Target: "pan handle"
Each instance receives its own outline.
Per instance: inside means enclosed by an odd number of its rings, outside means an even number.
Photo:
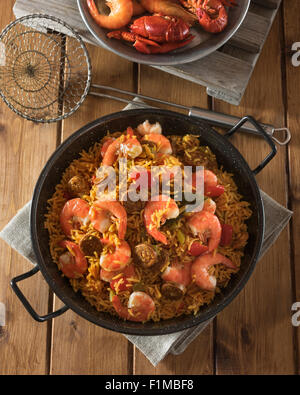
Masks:
[[[10,284],[13,290],[20,300],[24,306],[25,308],[36,321],[40,322],[44,322],[48,320],[56,317],[62,314],[68,310],[69,309],[66,305],[60,309],[56,311],[43,316],[41,316],[37,314],[28,301],[20,289],[17,285],[18,282],[30,277],[37,273],[39,271],[39,267],[35,264],[34,268],[27,272],[16,277],[11,280]]]
[[[271,161],[276,154],[277,153],[277,149],[275,144],[272,139],[266,132],[258,122],[251,116],[245,116],[231,129],[223,136],[227,137],[231,136],[240,129],[242,125],[249,121],[256,129],[258,133],[262,136],[269,145],[271,147],[271,151],[266,157],[252,172],[256,175]]]

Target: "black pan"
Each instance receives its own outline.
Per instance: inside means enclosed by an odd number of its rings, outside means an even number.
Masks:
[[[213,317],[232,301],[244,287],[252,272],[258,259],[264,236],[264,212],[261,195],[254,176],[271,160],[276,153],[276,147],[271,139],[254,119],[250,117],[245,117],[223,137],[200,120],[173,112],[151,108],[118,112],[101,118],[85,126],[73,134],[63,143],[57,149],[47,162],[37,182],[34,192],[31,211],[31,231],[33,248],[36,256],[37,264],[31,271],[15,278],[11,282],[11,286],[34,319],[41,322],[62,314],[69,308],[92,323],[111,330],[127,334],[144,335],[160,335],[180,331],[199,324]],[[216,155],[219,165],[223,165],[226,170],[234,174],[234,178],[242,195],[250,202],[253,215],[248,221],[249,240],[245,249],[245,255],[239,272],[233,275],[227,287],[218,294],[210,305],[202,307],[197,315],[185,316],[156,323],[150,322],[145,323],[125,322],[106,313],[99,312],[93,307],[78,293],[74,292],[67,279],[62,277],[56,265],[53,261],[49,249],[49,237],[48,232],[44,227],[45,215],[47,211],[47,200],[53,195],[56,185],[60,182],[62,173],[83,149],[87,149],[102,138],[107,131],[125,130],[129,125],[135,127],[146,119],[153,123],[157,121],[161,123],[164,133],[181,135],[187,133],[200,134],[201,144],[209,146]],[[252,171],[242,156],[228,139],[246,121],[253,123],[273,150],[258,167]],[[36,313],[18,287],[17,282],[33,275],[40,270],[52,290],[61,300],[65,305],[62,309],[42,317]]]

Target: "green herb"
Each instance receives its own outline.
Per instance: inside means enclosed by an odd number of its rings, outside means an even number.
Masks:
[[[113,298],[113,297],[115,294],[113,290],[109,290],[109,297],[111,303]]]
[[[183,232],[182,231],[178,229],[177,232],[177,239],[180,244],[184,244],[185,240],[185,236]]]
[[[133,286],[133,291],[145,291],[145,287],[143,283],[139,282],[141,283],[135,283]]]

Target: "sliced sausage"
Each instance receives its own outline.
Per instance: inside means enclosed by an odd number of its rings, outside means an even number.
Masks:
[[[97,236],[87,234],[81,239],[79,244],[80,248],[86,257],[87,256],[93,256],[95,251],[99,256],[101,253],[103,248],[102,244],[100,240]]]
[[[157,254],[155,250],[150,244],[144,243],[136,246],[135,247],[135,253],[136,257],[141,265],[147,268],[148,268],[154,265],[157,261]]]
[[[185,293],[186,291],[186,289],[184,285],[175,283],[176,282],[167,282],[162,285],[161,290],[162,293],[166,298],[176,300],[180,299]]]
[[[82,198],[84,194],[85,195],[89,193],[90,188],[89,185],[85,179],[79,176],[73,176],[68,182],[67,189],[69,194],[73,197],[78,197]]]

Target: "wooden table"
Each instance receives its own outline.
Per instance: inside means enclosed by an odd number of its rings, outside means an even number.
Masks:
[[[280,126],[287,124],[293,135],[289,148],[279,147],[277,156],[257,178],[260,187],[278,202],[294,211],[293,220],[280,236],[271,249],[258,264],[253,275],[242,292],[180,356],[169,356],[155,368],[122,335],[97,327],[70,311],[50,322],[40,323],[33,321],[10,288],[9,283],[11,278],[30,269],[30,264],[1,241],[0,278],[0,302],[5,303],[7,311],[5,327],[0,328],[0,374],[244,374],[300,374],[300,329],[291,325],[292,304],[300,300],[300,174],[299,170],[300,136],[299,130],[300,125],[299,108],[300,67],[294,67],[291,62],[291,45],[300,39],[300,1],[284,0],[240,106],[236,107],[208,98],[203,88],[149,67],[132,64],[103,49],[89,46],[93,67],[93,82],[130,90],[187,105],[196,105],[240,116],[249,114],[264,122]],[[62,122],[48,125],[34,124],[18,117],[0,102],[1,222],[1,229],[31,197],[35,183],[42,168],[50,155],[63,140],[83,125],[101,116],[122,109],[122,104],[89,96],[82,106],[74,115]],[[42,276],[38,273],[34,278],[22,282],[22,289],[37,311],[42,315],[60,306],[60,302],[50,291]],[[259,137],[239,135],[233,141],[252,167],[266,155],[268,149]],[[0,29],[14,19],[12,11],[14,0],[8,0],[1,6]]]

